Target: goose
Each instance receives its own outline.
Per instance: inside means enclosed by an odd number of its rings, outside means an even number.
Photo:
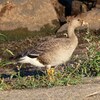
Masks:
[[[32,49],[28,50],[20,55],[16,56],[17,62],[20,63],[28,63],[35,66],[39,67],[43,67],[47,68],[47,72],[49,75],[51,71],[52,74],[51,67],[53,66],[57,66],[66,62],[70,59],[74,51],[78,44],[78,39],[76,35],[75,34],[74,30],[78,27],[82,25],[84,25],[84,21],[78,18],[75,19],[73,19],[70,23],[69,21],[68,28],[68,36],[62,37],[58,37],[58,38],[56,37],[45,39],[39,41],[34,45]]]

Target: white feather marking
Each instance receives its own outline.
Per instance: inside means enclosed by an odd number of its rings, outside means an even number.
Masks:
[[[22,63],[29,63],[35,66],[41,67],[45,67],[46,66],[39,62],[40,61],[36,58],[31,58],[27,56],[23,56],[25,57],[19,58],[21,59],[17,62]]]
[[[39,56],[39,54],[29,54],[32,56]]]

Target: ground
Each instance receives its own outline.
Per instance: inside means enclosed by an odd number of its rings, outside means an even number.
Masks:
[[[85,78],[83,81],[84,84],[81,84],[69,86],[64,86],[49,88],[45,88],[31,89],[17,90],[1,91],[0,94],[0,100],[100,100],[100,77],[95,77],[97,78]]]

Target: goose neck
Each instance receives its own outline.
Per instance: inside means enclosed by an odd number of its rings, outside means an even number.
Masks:
[[[75,32],[75,28],[74,28],[70,26],[68,28],[68,35],[69,37],[76,36],[74,30]]]

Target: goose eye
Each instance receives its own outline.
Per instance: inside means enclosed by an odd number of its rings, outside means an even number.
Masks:
[[[80,21],[80,19],[77,20]]]

